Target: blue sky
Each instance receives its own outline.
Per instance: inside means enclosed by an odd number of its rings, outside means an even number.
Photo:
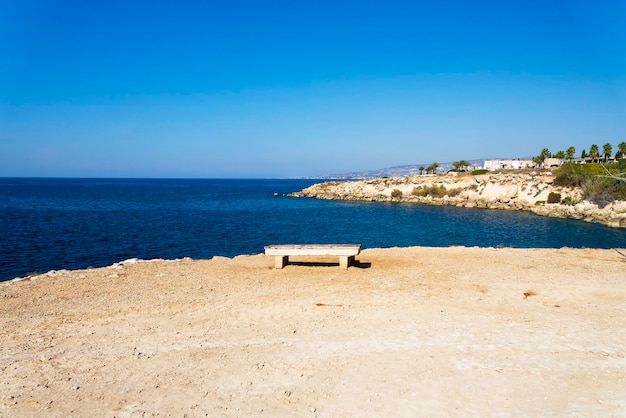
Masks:
[[[277,177],[325,175],[403,165],[481,158],[513,158],[537,155],[544,146],[555,152],[573,145],[579,152],[591,145],[626,141],[626,2],[620,1],[329,1],[302,2],[286,1],[171,2],[145,1],[4,1],[0,1],[0,176],[147,177]]]

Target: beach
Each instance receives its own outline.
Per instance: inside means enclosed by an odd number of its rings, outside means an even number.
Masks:
[[[626,408],[626,257],[614,249],[533,249],[444,247],[365,249],[357,256],[358,266],[340,270],[334,258],[294,258],[295,263],[275,270],[273,258],[262,254],[205,260],[130,260],[103,268],[54,272],[0,284],[0,416],[212,416],[320,416],[625,416]]]

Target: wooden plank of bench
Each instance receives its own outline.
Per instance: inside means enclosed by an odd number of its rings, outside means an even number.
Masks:
[[[271,245],[265,247],[265,254],[275,256],[275,267],[280,269],[289,263],[289,256],[339,256],[339,261],[340,267],[346,268],[354,264],[355,256],[360,253],[361,244],[304,244],[300,245],[294,244],[289,244],[285,245]]]

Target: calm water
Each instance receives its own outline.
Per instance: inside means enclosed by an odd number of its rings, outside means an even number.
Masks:
[[[283,197],[284,193],[299,190],[315,182],[311,180],[209,180],[35,179],[0,179],[0,281],[54,269],[71,269],[103,266],[134,257],[143,259],[188,257],[204,259],[217,255],[230,256],[263,252],[264,245],[286,243],[362,243],[364,248],[403,246],[435,246],[580,247],[612,248],[626,246],[626,231],[578,221],[541,217],[530,213],[401,204],[340,202]]]

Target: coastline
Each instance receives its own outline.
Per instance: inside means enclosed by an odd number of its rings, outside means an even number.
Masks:
[[[297,192],[291,193],[290,196],[334,200],[370,201],[415,203],[433,205],[446,205],[458,207],[529,211],[543,216],[578,219],[590,222],[602,223],[610,227],[626,228],[626,201],[614,201],[603,206],[582,199],[582,192],[581,188],[560,187],[553,184],[555,176],[550,172],[537,172],[526,173],[489,173],[475,176],[468,173],[450,173],[442,175],[430,175],[319,183]],[[556,193],[562,198],[568,198],[577,203],[570,205],[550,202],[549,197],[551,193]],[[430,189],[438,192],[425,195]]]
[[[128,416],[151,414],[230,416],[437,415],[623,415],[626,411],[626,386],[623,374],[626,345],[623,322],[626,305],[625,258],[613,249],[536,249],[444,247],[366,249],[357,257],[361,267],[344,270],[305,257],[281,270],[273,269],[273,257],[255,255],[205,260],[129,260],[104,268],[52,272],[25,280],[0,283],[0,327],[3,382],[0,415],[57,415]]]

